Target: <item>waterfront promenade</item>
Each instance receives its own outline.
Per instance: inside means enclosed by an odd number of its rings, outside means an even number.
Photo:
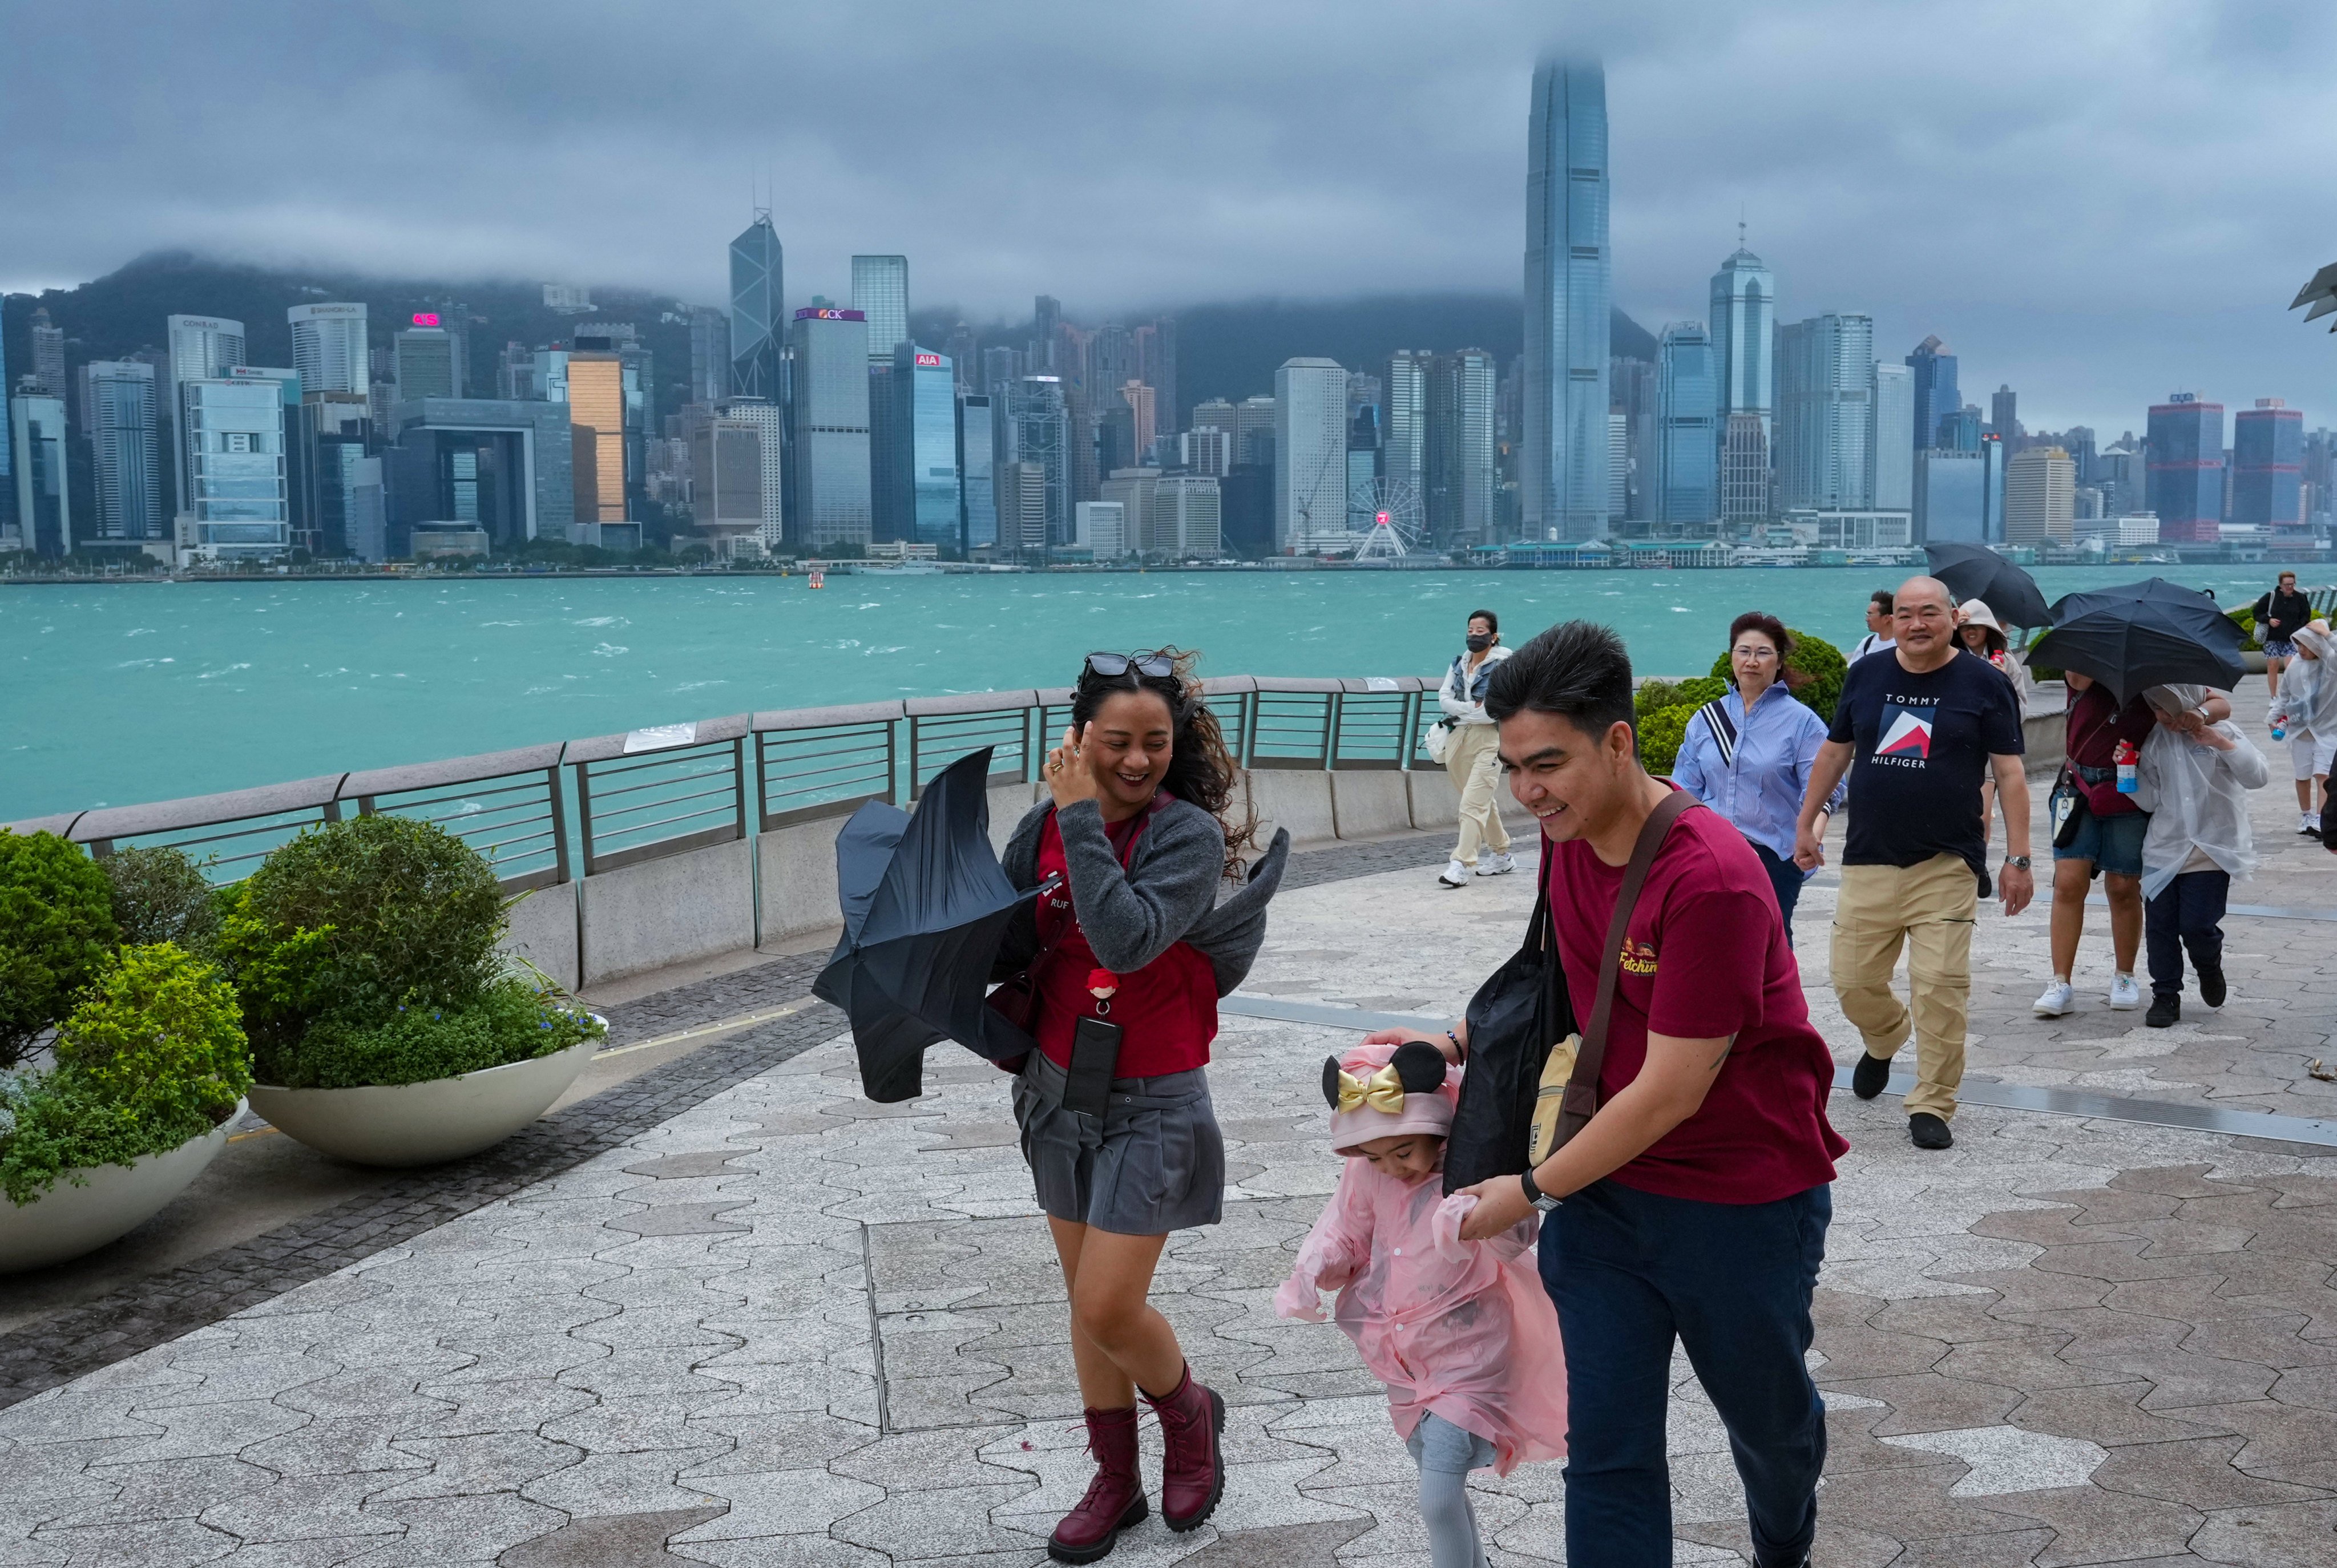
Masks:
[[[925,1098],[883,1107],[861,1100],[836,1013],[807,997],[814,954],[635,985],[607,999],[612,1041],[653,1065],[567,1106],[501,1150],[443,1169],[350,1182],[347,1195],[157,1272],[98,1281],[4,1321],[0,1361],[0,1563],[42,1564],[739,1564],[1022,1568],[1084,1479],[1060,1284],[1015,1145],[1002,1076],[947,1047],[934,1051]],[[2254,805],[2266,865],[2228,924],[2231,1002],[2164,1031],[2104,1008],[2107,934],[2098,914],[2079,964],[2080,1011],[2049,1022],[2028,1012],[2043,978],[2044,914],[1982,913],[1976,942],[1972,1098],[2055,1092],[2104,1096],[2110,1115],[1967,1104],[1950,1154],[1913,1151],[1894,1096],[1832,1105],[1847,1136],[1813,1356],[1833,1439],[1816,1561],[1830,1564],[2328,1563],[2337,1550],[2337,1144],[2264,1115],[2337,1123],[2337,1088],[2312,1070],[2337,1055],[2337,857],[2295,834],[2283,755]],[[1410,1467],[1376,1392],[1336,1328],[1276,1320],[1266,1303],[1336,1176],[1318,1092],[1320,1063],[1368,1014],[1447,1014],[1517,940],[1532,896],[1527,874],[1439,890],[1444,836],[1408,835],[1296,856],[1262,961],[1227,1010],[1212,1074],[1229,1151],[1226,1222],[1171,1241],[1158,1297],[1228,1407],[1229,1488],[1211,1525],[1180,1537],[1149,1521],[1110,1560],[1130,1563],[1424,1565]],[[1672,1419],[1677,1562],[1738,1561],[1745,1534],[1724,1437],[1682,1364]],[[1501,1568],[1564,1560],[1557,1466],[1476,1478],[1477,1506]],[[1831,873],[1806,891],[1796,928],[1813,1011],[1845,1066],[1858,1052],[1824,982]],[[2239,1133],[2156,1125],[2205,1107],[2231,1111]]]

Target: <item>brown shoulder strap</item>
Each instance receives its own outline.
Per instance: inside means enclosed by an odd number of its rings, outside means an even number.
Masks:
[[[1699,802],[1687,791],[1675,789],[1654,809],[1641,829],[1618,893],[1601,959],[1596,1000],[1562,1103],[1562,1115],[1579,1125],[1595,1113],[1611,1012],[1618,982],[1622,946],[1628,936],[1628,923],[1647,878],[1675,820]]]

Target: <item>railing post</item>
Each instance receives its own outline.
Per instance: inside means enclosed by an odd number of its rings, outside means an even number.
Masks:
[[[752,839],[748,825],[747,779],[744,749],[748,737],[743,735],[733,740],[733,784],[736,829],[741,841]]]
[[[1330,693],[1326,706],[1323,744],[1322,763],[1325,771],[1335,770],[1338,762],[1340,732],[1344,718],[1344,692]]]
[[[564,797],[557,762],[545,770],[554,851],[557,884],[565,884],[571,881],[571,860]]]
[[[580,762],[572,765],[578,797],[580,844],[584,872],[588,878],[594,873],[593,832],[587,764]]]

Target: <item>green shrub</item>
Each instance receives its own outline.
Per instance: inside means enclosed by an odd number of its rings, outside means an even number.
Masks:
[[[374,1085],[405,1085],[456,1076],[544,1056],[605,1035],[605,1028],[588,1014],[516,978],[493,983],[471,1003],[437,1008],[411,1004],[377,1024],[329,1017],[315,1024],[294,1049],[259,1051],[259,1069],[265,1081],[290,1087],[337,1088]]]
[[[1635,713],[1642,717],[1678,706],[1698,706],[1722,696],[1727,689],[1726,681],[1709,677],[1691,677],[1681,681],[1650,680],[1642,684],[1635,694]]]
[[[0,829],[0,1069],[15,1066],[36,1038],[71,1010],[79,993],[100,969],[118,938],[105,872],[76,846],[52,833],[20,835]]]
[[[1788,684],[1793,696],[1831,723],[1848,663],[1834,645],[1807,633],[1788,628],[1794,647],[1785,663],[1788,673],[1804,677],[1798,685]],[[1714,664],[1711,677],[1725,680],[1731,677],[1729,657],[1726,649]]]
[[[478,852],[434,824],[388,815],[367,815],[309,829],[273,852],[234,893],[220,935],[220,950],[237,987],[253,1046],[267,1053],[295,1047],[314,1024],[328,1017],[356,1026],[379,1025],[394,1018],[401,1006],[464,1007],[478,999],[503,971],[495,948],[507,921],[496,873]]]
[[[17,1204],[29,1203],[64,1176],[80,1184],[79,1171],[172,1150],[225,1121],[251,1079],[234,992],[209,964],[168,943],[124,949],[58,1028],[54,1071],[0,1080],[0,1187]]]
[[[141,946],[168,941],[197,956],[208,956],[215,947],[220,919],[214,890],[204,877],[202,866],[174,846],[120,850],[98,863],[111,884],[111,906],[123,945]]]
[[[2240,628],[2243,638],[2242,647],[2244,651],[2262,651],[2262,646],[2255,628],[2256,624],[2254,608],[2250,606],[2225,612]]]
[[[1701,705],[1680,704],[1643,716],[1637,725],[1638,754],[1643,766],[1651,774],[1667,774],[1674,765],[1684,737],[1685,727]]]

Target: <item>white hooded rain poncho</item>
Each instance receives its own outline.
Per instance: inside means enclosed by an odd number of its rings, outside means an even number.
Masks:
[[[2264,786],[2269,775],[2265,758],[2234,723],[2225,721],[2207,727],[2231,746],[2226,750],[2160,724],[2146,737],[2138,755],[2137,805],[2151,814],[2144,841],[2142,891],[2154,898],[2185,871],[2220,869],[2236,879],[2250,876],[2256,864],[2244,792]],[[2146,698],[2161,712],[2177,715],[2204,702],[2208,689],[2198,685],[2150,687]],[[2326,677],[2329,669],[2300,661],[2298,666]],[[2282,696],[2288,696],[2289,682],[2283,678]]]
[[[2332,657],[2337,657],[2337,640],[2332,638],[2325,623],[2317,621],[2295,633],[2292,641],[2316,657],[2293,659],[2283,672],[2279,693],[2273,702],[2267,716],[2291,732],[2305,730],[2322,742],[2337,741],[2337,665],[2332,665]]]

